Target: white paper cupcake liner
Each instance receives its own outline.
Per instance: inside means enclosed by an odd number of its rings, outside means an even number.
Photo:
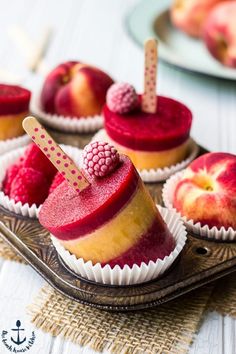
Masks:
[[[5,153],[17,148],[22,147],[27,145],[31,140],[29,136],[25,134],[25,135],[18,137],[10,139],[4,140],[5,141],[0,141],[0,155],[5,154]]]
[[[180,171],[168,179],[163,188],[162,193],[164,203],[166,207],[170,210],[174,211],[181,217],[184,222],[186,226],[188,231],[197,235],[214,240],[223,241],[236,241],[236,230],[230,227],[227,231],[223,226],[219,229],[216,227],[208,228],[210,227],[206,225],[202,226],[200,222],[195,223],[192,219],[187,219],[187,217],[183,215],[174,208],[173,204],[173,200],[174,192],[176,188],[177,184],[181,179],[183,175],[184,171]]]
[[[160,212],[176,242],[176,247],[171,253],[162,260],[159,259],[155,262],[151,261],[147,264],[143,263],[139,266],[135,265],[131,268],[126,264],[123,269],[117,265],[112,269],[108,264],[102,267],[100,263],[93,265],[91,261],[85,262],[82,258],[78,259],[63,247],[59,241],[51,234],[52,241],[58,253],[66,264],[70,269],[84,278],[93,281],[104,284],[117,285],[128,285],[146,282],[159,277],[172,265],[182,250],[186,242],[187,236],[186,238],[187,233],[183,223],[176,213],[160,206],[158,206]]]
[[[51,114],[44,112],[41,108],[38,95],[34,95],[31,101],[31,112],[37,116],[41,122],[45,124],[50,127],[63,132],[74,133],[87,133],[94,132],[103,127],[103,119],[102,115],[97,115],[89,117],[83,118],[69,117],[65,117],[61,115]]]
[[[144,182],[149,183],[165,181],[165,180],[178,171],[182,170],[184,168],[189,165],[189,163],[195,159],[199,152],[199,147],[193,139],[190,139],[189,146],[189,150],[188,157],[182,161],[176,164],[169,167],[154,169],[148,169],[138,170],[140,176]],[[94,141],[106,141],[112,143],[110,144],[114,144],[114,142],[110,139],[105,130],[106,129],[102,129],[94,135],[92,139]]]
[[[0,204],[6,209],[19,215],[25,216],[31,218],[38,218],[39,211],[41,206],[34,204],[29,207],[29,203],[23,204],[20,202],[16,202],[8,197],[4,192],[0,190]],[[7,168],[15,162],[19,157],[23,155],[27,147],[22,147],[24,148],[19,148],[9,152],[0,157],[0,167],[1,165],[0,174],[0,188],[3,182],[6,172]],[[65,152],[72,158],[77,165],[81,164],[81,159],[82,151],[77,148],[70,146],[64,145],[60,145]]]

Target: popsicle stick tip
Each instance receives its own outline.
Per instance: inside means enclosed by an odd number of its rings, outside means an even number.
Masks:
[[[90,183],[83,174],[80,170],[65,152],[61,148],[47,131],[39,122],[34,116],[29,116],[24,119],[22,124],[24,129],[34,142],[45,155],[70,184],[78,193],[88,187]]]
[[[145,40],[145,45],[150,44],[158,45],[158,42],[156,38],[149,38]]]
[[[151,113],[155,113],[157,109],[157,98],[156,94],[157,78],[157,62],[158,58],[157,49],[157,40],[154,38],[150,38],[145,41],[144,50],[145,54],[144,61],[144,92],[142,96],[142,100],[141,105],[143,112]]]
[[[25,129],[25,127],[27,127],[29,123],[34,122],[38,122],[36,118],[32,116],[29,116],[25,117],[22,123],[23,128]]]

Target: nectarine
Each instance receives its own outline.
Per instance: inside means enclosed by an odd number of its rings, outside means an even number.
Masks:
[[[214,226],[218,228],[225,227],[226,229],[230,227],[236,230],[236,156],[228,153],[209,153],[199,157],[193,162],[189,166],[184,172],[183,176],[177,184],[173,198],[173,206],[180,212],[182,216],[186,216],[189,220],[191,219],[195,222],[199,222],[203,225],[208,225],[210,228]]]
[[[225,0],[174,0],[170,13],[172,22],[173,24],[184,32],[191,36],[196,37],[201,37],[204,22],[211,9],[217,4]]]
[[[89,65],[74,61],[70,61],[59,65],[46,77],[41,94],[41,105],[43,110],[48,113],[62,115],[68,117],[77,117],[77,118],[97,115],[100,114],[106,98],[106,93],[113,81],[110,76],[98,69]]]
[[[217,5],[211,12],[206,21],[204,28],[204,33],[203,35],[204,41],[210,53],[219,61],[225,65],[231,67],[236,68],[236,1],[228,1]]]

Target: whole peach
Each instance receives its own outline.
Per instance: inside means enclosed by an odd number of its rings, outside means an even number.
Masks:
[[[204,31],[203,36],[206,46],[211,54],[219,61],[225,65],[231,67],[236,68],[236,1],[227,1],[223,3],[218,5],[212,10],[207,19],[204,27]]]
[[[46,112],[71,117],[77,117],[77,118],[97,115],[100,114],[106,98],[106,92],[113,82],[110,76],[98,69],[89,65],[74,61],[70,61],[59,65],[53,70],[49,74],[46,78],[41,93],[41,103],[42,109]]]
[[[181,30],[191,36],[196,37],[201,37],[202,33],[204,22],[211,9],[217,4],[225,0],[174,0],[170,13],[171,17],[172,23]]]
[[[198,158],[193,162],[189,166],[184,172],[182,179],[178,183],[175,190],[173,201],[173,205],[182,215],[187,217],[187,219],[191,219],[195,222],[199,222],[203,225],[208,225],[210,228],[214,226],[218,228],[225,227],[226,229],[230,227],[236,230],[236,156],[228,153],[208,153]]]

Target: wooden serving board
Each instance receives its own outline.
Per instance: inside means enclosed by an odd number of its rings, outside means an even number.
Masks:
[[[52,286],[57,290],[66,296],[82,303],[106,310],[115,311],[124,311],[144,309],[158,305],[171,300],[203,285],[220,278],[236,270],[236,243],[216,242],[210,241],[188,234],[188,239],[186,245],[178,259],[168,272],[161,278],[143,284],[128,286],[111,286],[103,285],[86,280],[78,276],[69,270],[63,263],[59,257],[52,244],[49,233],[39,224],[38,220],[26,218],[12,213],[3,208],[0,208],[0,236],[18,253]],[[161,192],[163,183],[156,183],[147,185],[156,203],[162,204]],[[70,138],[70,143],[78,146],[77,142],[79,138],[75,136],[76,142]],[[201,147],[201,153],[206,152]],[[63,139],[59,142],[66,143]]]

